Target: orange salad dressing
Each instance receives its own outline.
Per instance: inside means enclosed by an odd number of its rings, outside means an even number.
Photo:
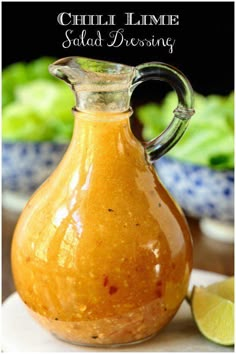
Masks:
[[[147,163],[143,146],[132,134],[129,123],[129,113],[113,114],[104,113],[90,114],[77,113],[72,141],[63,159],[56,170],[31,198],[19,220],[15,231],[12,248],[12,263],[15,282],[18,292],[32,314],[45,327],[62,339],[75,343],[94,345],[105,345],[135,342],[153,335],[168,322],[175,314],[186,294],[192,263],[192,247],[190,233],[182,213],[161,184],[152,166]]]

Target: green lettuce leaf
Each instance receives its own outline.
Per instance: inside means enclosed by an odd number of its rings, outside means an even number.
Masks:
[[[50,81],[55,81],[55,78],[50,75],[48,71],[48,67],[50,63],[52,63],[56,59],[48,57],[43,57],[29,63],[20,62],[12,64],[3,70],[2,77],[2,103],[3,107],[15,100],[15,91],[18,86],[28,83],[36,79],[46,79]]]
[[[51,76],[48,71],[48,65],[54,61],[54,58],[41,58],[30,63],[17,63],[10,66],[3,71],[3,99],[2,122],[2,135],[4,141],[57,141],[68,142],[71,138],[73,127],[73,116],[71,110],[74,104],[74,97],[72,92],[68,86]]]
[[[212,167],[218,169],[232,169],[234,166],[234,95],[232,92],[229,96],[225,97],[217,95],[212,95],[205,97],[195,93],[195,102],[194,106],[196,113],[191,119],[189,126],[181,140],[168,152],[168,156],[184,161],[196,164]],[[159,135],[168,125],[173,115],[173,111],[177,105],[176,93],[172,92],[168,94],[160,105],[152,103],[139,107],[136,112],[139,119],[143,125],[143,138],[149,140]]]

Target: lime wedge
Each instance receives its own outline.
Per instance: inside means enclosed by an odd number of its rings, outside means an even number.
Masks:
[[[200,331],[205,337],[214,342],[223,345],[234,345],[234,302],[230,300],[233,298],[227,291],[223,292],[221,284],[216,285],[216,283],[214,287],[212,284],[209,288],[198,287],[194,286],[191,299],[191,305],[193,316],[198,327]],[[220,294],[224,294],[224,297],[220,295],[216,295],[218,290]],[[230,298],[230,299],[225,297],[225,293]]]
[[[222,297],[231,301],[234,302],[234,277],[230,277],[223,281],[222,281],[209,285],[206,289],[211,292]]]

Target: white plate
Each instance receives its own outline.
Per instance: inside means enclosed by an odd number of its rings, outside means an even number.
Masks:
[[[2,320],[3,328],[2,333],[3,351],[6,352],[107,352],[178,352],[233,352],[233,348],[220,346],[213,343],[204,338],[199,332],[194,323],[190,310],[189,305],[184,301],[174,319],[154,338],[141,344],[112,349],[86,347],[71,345],[57,339],[38,325],[29,315],[23,303],[20,299],[17,293],[14,293],[4,302],[2,310]],[[198,285],[206,285],[224,279],[223,275],[197,270],[193,270],[191,277],[190,288],[193,284]]]

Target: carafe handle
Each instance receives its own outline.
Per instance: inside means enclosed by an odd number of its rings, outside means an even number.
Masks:
[[[193,91],[190,83],[183,73],[170,65],[159,62],[151,62],[142,64],[136,67],[136,75],[132,84],[132,90],[141,83],[148,80],[157,80],[164,81],[170,84],[176,92],[178,97],[178,105],[173,112],[174,116],[168,127],[164,130],[162,134],[150,141],[143,143],[149,162],[153,162],[170,150],[180,139],[188,126],[189,120],[194,113],[193,104]]]

